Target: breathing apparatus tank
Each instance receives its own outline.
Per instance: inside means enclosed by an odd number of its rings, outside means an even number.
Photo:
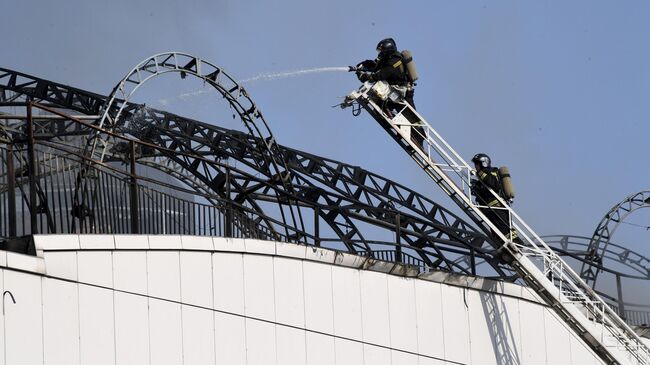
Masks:
[[[416,66],[414,61],[413,60],[412,54],[411,52],[407,50],[403,50],[401,53],[403,58],[403,62],[405,66],[410,83],[411,82],[415,82],[418,78],[418,76]]]
[[[511,176],[508,168],[502,165],[498,170],[500,177],[500,181],[501,179],[503,193],[506,200],[511,200],[515,198],[515,191],[512,182]]]

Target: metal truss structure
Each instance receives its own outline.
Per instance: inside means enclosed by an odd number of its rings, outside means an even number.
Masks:
[[[612,237],[616,230],[625,219],[636,210],[650,207],[650,191],[641,191],[630,195],[617,204],[612,207],[599,223],[589,243],[588,252],[588,261],[583,264],[581,270],[581,277],[594,288],[600,270],[598,263],[601,263]],[[626,257],[626,253],[621,257]]]
[[[243,88],[226,87],[221,80],[234,81],[214,65],[207,74],[200,60],[184,63],[175,58],[157,56],[137,66],[116,88],[110,98],[6,69],[0,69],[0,236],[8,242],[13,238],[38,233],[108,233],[189,234],[267,239],[327,247],[373,258],[416,266],[420,271],[439,270],[515,281],[519,278],[512,268],[501,260],[490,237],[434,201],[398,183],[358,167],[276,144],[265,120],[262,129],[255,129],[261,114]],[[219,83],[215,86],[231,107],[236,94],[250,101],[249,107],[236,109],[248,132],[230,130],[129,102],[128,97],[146,78],[141,75],[169,63],[175,72],[189,74]],[[558,251],[585,263],[587,250],[570,240],[556,246]],[[613,258],[622,253],[620,246],[611,245],[604,251]],[[627,263],[641,271],[647,260],[637,264],[631,259]],[[165,179],[147,172],[154,170],[173,179]],[[290,205],[296,219],[287,214]],[[128,92],[125,85],[136,86]]]
[[[633,280],[650,281],[650,258],[621,245],[608,241],[608,245],[601,250],[602,254],[599,261],[593,260],[590,247],[593,239],[589,237],[566,235],[554,235],[542,237],[565,262],[569,262],[574,267],[585,265],[599,271],[601,276],[606,276],[613,288],[606,291],[593,289],[602,297],[606,299],[609,306],[617,312],[629,324],[646,326],[650,324],[650,305],[626,300],[623,288],[624,280]]]
[[[360,168],[275,144],[279,156],[288,172],[282,180],[271,169],[263,154],[268,153],[268,139],[203,123],[131,103],[122,103],[121,119],[129,122],[115,124],[112,131],[98,127],[106,97],[5,69],[0,69],[0,106],[25,109],[30,105],[48,115],[32,115],[32,143],[29,137],[26,118],[4,118],[2,124],[13,150],[4,154],[14,156],[14,169],[23,168],[14,185],[28,185],[28,180],[19,177],[29,175],[29,144],[34,144],[34,177],[52,169],[46,176],[62,175],[45,160],[57,161],[68,175],[66,189],[79,190],[79,186],[86,185],[81,194],[85,205],[74,206],[74,196],[68,208],[56,207],[53,201],[43,204],[54,191],[48,191],[42,179],[34,179],[34,200],[30,199],[27,187],[22,197],[25,207],[19,211],[30,213],[30,201],[36,201],[36,215],[45,217],[43,228],[35,219],[33,225],[23,223],[24,233],[108,232],[109,228],[116,232],[116,223],[104,227],[98,220],[103,208],[96,197],[108,194],[110,189],[97,187],[98,177],[108,175],[123,182],[122,192],[135,183],[151,184],[135,173],[139,165],[154,168],[183,182],[193,194],[209,205],[217,207],[226,221],[226,212],[239,211],[239,216],[248,215],[247,226],[256,225],[256,237],[326,246],[376,258],[414,264],[426,270],[433,269],[514,280],[513,271],[497,259],[488,237],[440,205],[400,184]],[[161,233],[145,229],[135,221],[148,221],[142,217],[128,217],[118,231],[124,233]],[[282,206],[290,202],[305,217],[314,217],[301,226],[282,214]],[[101,159],[86,152],[88,145],[79,142],[88,136],[101,138],[104,149]],[[147,203],[139,190],[131,197],[121,197],[125,210]],[[50,218],[65,210],[71,211],[67,222],[55,224]],[[128,174],[110,167],[117,162],[129,166]],[[202,234],[216,231],[201,226],[197,231]],[[221,235],[233,234],[222,229]],[[50,189],[59,185],[50,182]]]
[[[108,97],[98,122],[99,129],[89,136],[84,155],[89,156],[92,161],[102,161],[110,145],[110,134],[103,131],[112,132],[119,130],[132,130],[130,123],[134,120],[139,127],[138,118],[121,118],[122,114],[134,93],[146,82],[158,76],[168,73],[179,73],[182,79],[190,75],[198,78],[215,89],[228,103],[232,111],[236,112],[251,136],[256,137],[259,142],[255,145],[258,149],[257,170],[279,181],[283,186],[282,190],[273,190],[277,194],[281,194],[285,191],[291,195],[293,187],[289,180],[289,172],[276,143],[273,135],[261,112],[254,103],[244,88],[222,69],[205,60],[188,54],[177,52],[167,52],[148,57],[133,68],[115,87]],[[299,225],[304,231],[304,224],[300,210],[294,208],[292,198],[278,195],[277,200],[282,216],[288,214],[294,226]],[[78,191],[74,200],[79,196]],[[86,195],[81,193],[82,198]]]

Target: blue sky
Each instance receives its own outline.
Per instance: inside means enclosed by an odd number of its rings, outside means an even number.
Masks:
[[[610,207],[631,193],[650,188],[648,164],[650,72],[649,22],[650,2],[644,1],[326,1],[113,1],[4,1],[0,15],[0,65],[106,95],[136,63],[151,54],[173,50],[190,52],[223,67],[240,80],[265,72],[280,72],[316,67],[343,66],[374,57],[376,41],[391,35],[400,47],[413,51],[420,77],[415,98],[419,111],[468,160],[476,152],[488,152],[497,164],[510,166],[518,194],[515,209],[541,234],[590,234]],[[248,89],[265,116],[280,143],[361,166],[408,185],[448,206],[452,204],[368,116],[352,117],[349,112],[329,107],[358,85],[354,77],[346,73],[325,73],[248,84]],[[239,127],[220,117],[225,105],[209,94],[171,103],[168,110],[230,127]],[[160,108],[158,100],[202,88],[199,83],[173,78],[153,82],[138,95],[138,100]],[[649,232],[638,227],[623,226],[614,238],[650,256]],[[650,213],[639,211],[629,221],[650,226]]]

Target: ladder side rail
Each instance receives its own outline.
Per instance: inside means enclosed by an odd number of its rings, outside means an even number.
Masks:
[[[426,121],[412,106],[405,102],[404,107],[400,113],[403,113],[404,110],[408,108],[410,112],[414,114],[421,122],[420,124],[410,124],[413,126],[418,126],[425,127],[427,132],[429,132],[434,136],[429,140],[435,141],[436,139],[441,142],[444,147],[456,158],[455,164],[471,170],[471,167],[451,146],[436,130],[429,125]],[[429,138],[429,133],[423,136],[428,140]],[[442,150],[442,148],[439,148],[439,154]]]
[[[544,284],[549,282],[542,272],[525,256],[521,256],[515,261],[519,268],[516,268],[518,272],[523,272],[529,276],[526,281],[530,284],[531,281],[537,285],[530,285],[539,290],[538,295],[555,309],[556,313],[572,327],[577,331],[579,336],[586,340],[588,344],[595,347],[596,352],[608,362],[605,363],[628,364],[620,361],[620,356],[626,357],[625,354],[614,354],[605,343],[602,331],[599,331],[599,327],[580,311],[580,309],[562,293],[561,289],[553,285],[549,287]],[[638,360],[640,364],[647,364],[635,351],[636,349],[619,342],[624,346],[627,351],[627,356],[631,356]],[[599,343],[594,346],[593,341]],[[558,305],[553,305],[554,301]]]
[[[431,127],[421,115],[407,103],[403,103],[404,106],[397,115],[402,114],[407,109],[417,117],[422,122],[418,123],[411,123],[406,117],[407,124],[399,124],[402,125],[407,125],[411,127],[417,126],[424,127],[426,133],[423,135],[416,129],[412,128],[413,131],[423,137],[423,140],[428,142],[427,156],[430,161],[427,161],[427,165],[434,165],[434,160],[430,152],[432,147],[438,154],[452,169],[460,178],[464,186],[469,188],[472,168],[468,164],[451,146],[435,129]],[[371,89],[366,89],[361,95],[366,103],[372,105],[375,113],[387,119],[392,126],[396,126],[396,124],[391,122],[385,115],[379,106],[373,100],[369,93]],[[416,151],[419,149],[404,133],[400,128],[394,128]],[[501,197],[490,190],[495,198],[497,198],[504,207],[509,206]],[[476,206],[469,197],[468,201],[470,206]],[[467,170],[467,175],[461,174],[462,169]],[[465,193],[465,188],[461,190]],[[466,192],[464,195],[470,196]],[[423,169],[427,167],[421,166]]]
[[[490,221],[480,217],[470,207],[471,202],[466,197],[466,195],[462,189],[459,191],[455,183],[448,181],[444,181],[450,179],[448,175],[439,173],[431,169],[432,162],[417,154],[409,154],[410,157],[432,178],[447,195],[480,226],[487,226],[486,229],[497,229]],[[382,118],[386,119],[378,106],[373,102],[366,99],[366,102],[361,104],[375,119]],[[399,128],[395,128],[391,123],[390,130],[383,126],[389,134],[398,136],[403,140],[407,141],[411,144],[411,148],[415,147]]]
[[[562,294],[553,284],[549,284],[545,278],[542,280],[536,279],[535,284],[550,293],[555,293],[553,296],[554,301],[561,305],[565,311],[573,316],[579,316],[575,320],[579,322],[583,331],[589,332],[590,336],[596,339],[600,337],[597,329],[592,329],[593,324],[579,312],[577,308],[573,306],[567,306],[566,303],[573,303]],[[541,272],[525,255],[517,258],[521,263],[522,269],[517,270],[523,277],[527,274]],[[440,179],[434,175],[430,164],[426,163],[421,163],[414,155],[413,157],[425,170],[429,175],[435,179],[439,184],[445,182],[444,179]],[[464,205],[469,206],[467,200],[453,199],[460,196],[467,197],[457,193],[452,199]],[[491,224],[491,221],[484,217],[483,220],[491,226],[495,233],[500,232]],[[538,256],[542,256],[543,252],[541,249],[536,249]],[[590,312],[596,317],[598,313],[590,309]],[[524,259],[527,263],[523,264]],[[575,290],[579,288],[574,286]],[[528,279],[529,284],[531,279]],[[474,213],[471,209],[470,212]]]
[[[433,164],[434,160],[431,153],[432,147],[449,167],[460,176],[462,183],[461,191],[464,193],[460,196],[466,196],[465,187],[469,193],[470,180],[471,178],[471,168],[453,148],[427,123],[424,120],[407,102],[398,115],[408,108],[423,122],[414,124],[405,119],[407,123],[403,124],[399,124],[390,122],[392,129],[406,141],[407,141],[415,151],[416,147],[403,132],[399,126],[403,125],[411,127],[418,126],[425,128],[425,136],[415,129],[410,130],[419,134],[427,143],[426,153],[428,161],[417,154],[409,154],[423,170],[428,171],[428,167]],[[372,99],[368,94],[369,89],[362,94],[367,104],[362,104],[371,114],[375,114],[388,120],[381,109]],[[473,204],[469,201],[455,201],[456,204],[463,205],[463,210],[467,212],[471,211],[469,204]],[[459,192],[455,192],[451,189],[441,186],[447,195],[453,197]],[[444,146],[441,146],[435,138],[429,137],[429,135],[435,136],[441,141]],[[437,180],[441,179],[441,175],[431,176],[440,185]],[[463,169],[467,171],[466,176],[460,175]],[[452,156],[444,150],[445,146],[451,152]],[[479,219],[478,224],[480,224],[483,219]],[[496,229],[488,223],[491,229]],[[371,110],[366,106],[371,105]]]
[[[402,108],[398,113],[398,115],[403,113],[407,108],[412,113],[417,116],[421,123],[412,123],[405,118],[406,123],[402,124],[398,123],[391,123],[391,125],[396,126],[404,125],[411,127],[415,126],[424,128],[427,134],[423,135],[416,130],[414,131],[427,140],[435,145],[435,149],[446,163],[451,167],[463,168],[472,170],[471,168],[457,152],[428,124],[420,114],[407,103],[404,103]],[[384,117],[385,115],[380,107],[374,102],[369,94],[370,89],[366,89],[361,95],[368,104],[372,105],[375,113]],[[437,138],[428,138],[429,134],[433,135]],[[427,154],[429,158],[433,161],[430,154]],[[438,143],[439,140],[443,146]],[[406,138],[402,134],[402,138]]]
[[[462,205],[461,208],[466,211],[471,210],[478,214],[482,222],[488,226],[504,242],[509,241],[492,222],[484,216],[482,212],[472,209],[476,207],[464,191],[452,180],[450,176],[442,171],[435,171],[440,169],[434,164],[432,159],[428,158],[424,159],[422,156],[418,156],[422,161],[416,159],[416,154],[411,155],[416,161],[434,180],[439,186],[443,181],[445,186],[441,186],[446,193],[453,198],[458,196]],[[419,149],[407,135],[399,128],[395,128],[398,134],[417,151]],[[367,96],[365,101],[375,109],[372,111],[383,117],[385,117],[380,108]],[[457,173],[462,179],[462,174]],[[465,162],[463,165],[468,166]],[[391,123],[392,127],[395,124]],[[433,129],[429,126],[428,128]]]
[[[505,201],[501,196],[490,189],[490,192],[494,198],[498,199],[505,209],[509,211],[513,222],[512,226],[524,235],[529,244],[537,249],[542,254],[547,255],[558,260],[562,260],[546,243]],[[423,126],[429,131],[457,158],[459,162],[454,162],[458,165],[464,165],[465,168],[470,169],[469,165],[465,161],[440,135],[437,131],[430,126],[420,114],[407,103],[405,103],[404,109],[408,109],[420,119],[421,123],[411,123],[411,126]],[[597,300],[607,308],[607,313],[616,314],[579,276],[576,272],[567,265],[563,265],[564,270],[571,276],[574,282],[584,289],[582,292],[589,293],[591,297]],[[428,133],[425,137],[428,142],[433,142],[434,149],[440,153],[443,152],[445,157],[450,155],[440,150],[440,144],[434,139],[430,141]],[[629,326],[616,315],[614,318],[618,319],[621,324],[625,326],[630,333],[636,334]],[[476,206],[470,199],[469,200],[469,205]],[[463,181],[465,177],[461,175],[456,171]],[[500,238],[506,239],[502,234]],[[415,133],[420,133],[416,129]],[[373,100],[368,99],[371,103]],[[411,144],[412,141],[407,141]],[[406,139],[404,135],[401,136]]]
[[[567,265],[561,265],[559,269],[555,268],[555,274],[560,276],[566,282],[570,283],[573,289],[581,296],[583,301],[589,304],[590,311],[595,316],[599,314],[599,306],[608,316],[601,315],[599,316],[608,326],[606,327],[611,334],[618,335],[613,329],[617,327],[624,330],[635,342],[642,344],[641,340],[635,332],[581,279],[577,273]],[[491,194],[509,211],[511,218],[511,226],[524,236],[526,242],[535,248],[537,252],[536,256],[545,256],[546,261],[556,260],[561,261],[561,259],[536,233],[505,201],[501,196],[490,190]],[[427,130],[434,131],[433,135],[440,139],[452,152],[456,156],[469,168],[467,164],[435,130],[429,125],[424,120],[410,105],[406,105],[405,108],[411,108],[411,112],[415,114],[423,122],[418,125],[427,125]],[[440,144],[434,143],[434,150],[439,150]],[[499,234],[500,238],[505,239],[505,236]],[[598,305],[595,307],[593,301],[596,301]],[[476,206],[470,200],[470,205]],[[644,352],[650,354],[646,348]],[[464,176],[459,175],[464,181]],[[495,233],[500,233],[497,229]]]
[[[610,333],[617,336],[617,333],[612,329],[617,328],[625,333],[637,343],[643,345],[642,350],[650,361],[650,350],[645,346],[640,338],[602,299],[582,279],[569,265],[562,265],[553,269],[555,275],[560,276],[563,281],[570,284],[572,289],[579,294],[584,302],[588,304],[586,306],[595,317],[600,312],[604,312],[599,316]],[[537,256],[544,256],[545,261],[563,261],[546,243],[513,209],[506,205],[504,200],[497,194],[491,190],[492,195],[496,198],[509,210],[512,221],[511,226],[515,228],[525,239],[526,243],[535,248],[537,252]],[[520,246],[523,249],[530,249],[530,247]],[[593,305],[595,301],[599,305]],[[599,311],[599,307],[604,309]]]
[[[553,267],[554,274],[560,277],[562,281],[570,285],[571,289],[578,294],[584,307],[593,315],[595,319],[599,318],[604,326],[619,342],[623,342],[625,348],[632,349],[630,344],[619,337],[623,336],[639,345],[635,350],[642,349],[647,358],[650,353],[635,332],[589,287],[584,282],[567,264]],[[474,211],[493,231],[497,236],[505,242],[510,241],[485,216],[458,185],[443,171],[435,164],[429,153],[426,159],[419,156],[423,161],[419,161],[415,156],[422,150],[396,124],[390,123],[399,134],[416,152],[412,157],[440,186],[444,182],[447,187],[442,189],[457,203],[461,203],[461,208]],[[557,261],[564,262],[550,248],[499,195],[492,191],[492,195],[509,211],[512,222],[511,226],[519,231],[531,247],[522,246],[526,249],[534,248],[535,256],[542,256],[546,266],[547,262]],[[470,167],[458,154],[407,102],[401,113],[407,108],[420,119],[421,123],[410,123],[411,127],[418,126],[425,128],[426,134],[423,139],[452,167],[461,166],[469,171]],[[365,101],[372,105],[378,115],[385,117],[383,112],[365,92]],[[540,271],[528,258],[525,270],[539,273]],[[559,290],[558,295],[559,302],[575,302],[568,299]],[[545,279],[538,283],[543,287],[554,286],[549,280]],[[452,169],[460,178],[465,186],[465,178],[458,169]],[[411,128],[416,133],[420,133],[416,129]],[[636,356],[641,354],[632,354]]]
[[[560,258],[550,258],[555,262],[548,262],[550,257],[544,257],[545,265],[549,269],[548,272],[555,279],[559,279],[560,281],[557,294],[560,301],[570,303],[580,303],[584,309],[586,309],[593,318],[593,325],[600,325],[601,332],[607,331],[618,343],[628,350],[636,358],[646,365],[650,355],[645,346],[636,333],[630,330],[631,332],[625,331],[626,324],[623,322],[619,323],[615,323],[619,316],[611,316],[606,312],[611,308],[597,296],[588,296],[574,281],[570,280],[564,275],[558,275],[563,273],[563,268],[571,269]],[[530,269],[529,272],[534,273],[539,273],[539,270]],[[636,353],[640,349],[642,354]],[[553,282],[552,278],[547,281]],[[523,258],[527,258],[524,254]],[[569,287],[565,287],[566,283]]]

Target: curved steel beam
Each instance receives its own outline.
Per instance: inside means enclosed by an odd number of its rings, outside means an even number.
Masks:
[[[318,157],[293,150],[291,156],[295,157],[289,160],[289,167],[293,170],[292,183],[301,199],[308,198],[315,204],[324,195],[319,192],[325,188],[333,189],[339,197],[334,200],[319,202],[325,206],[341,206],[344,200],[349,204],[364,206],[371,204],[382,209],[396,209],[395,204],[385,197],[391,197],[391,190],[401,193],[408,194],[406,198],[402,197],[398,202],[415,199],[422,206],[428,202],[432,207],[429,215],[413,204],[408,205],[411,210],[419,214],[424,219],[430,220],[437,229],[435,233],[440,237],[450,235],[450,239],[468,243],[469,248],[491,250],[484,235],[472,230],[470,226],[449,212],[426,198],[396,184],[380,178],[360,168],[355,169],[360,173],[374,178],[373,183],[383,182],[383,192],[379,193],[376,186],[366,188],[361,180],[356,181],[342,173],[336,174],[318,161]],[[151,112],[139,114],[148,117],[147,121],[127,132],[143,140],[171,149],[196,154],[216,160],[227,157],[238,161],[254,169],[254,161],[258,160],[254,146],[257,140],[242,133],[220,129],[213,126],[195,122],[165,113]],[[350,192],[337,187],[336,181],[343,182],[348,190],[354,188],[356,192],[364,191],[365,202],[359,199],[359,194]],[[303,175],[321,183],[321,188],[302,178]],[[317,167],[321,175],[314,178],[313,167]],[[343,164],[339,164],[341,170],[350,168]],[[350,231],[342,239],[349,239]],[[300,155],[300,163],[296,157]],[[330,220],[329,225],[335,226]],[[331,159],[328,163],[335,163]],[[195,167],[192,172],[197,173]],[[436,220],[439,216],[443,220]]]
[[[362,252],[372,252],[365,243],[363,247],[353,248],[366,241],[352,222],[352,219],[376,225],[394,226],[394,221],[397,211],[367,206],[347,197],[315,188],[301,178],[300,174],[294,174],[295,184],[301,192],[309,190],[309,194],[296,198],[296,202],[309,198],[306,202],[307,206],[315,204],[320,207],[319,215],[325,219],[337,233],[343,242],[348,243],[348,250],[355,251],[360,248]],[[438,229],[420,218],[411,217],[407,214],[400,213],[403,227],[401,231],[403,240],[414,247],[436,250],[436,245],[441,244],[468,248],[453,236],[446,238],[441,235]],[[176,141],[174,150],[165,152],[165,156],[175,158],[182,155],[190,159],[182,162],[183,171],[178,171],[179,178],[186,171],[197,177],[204,176],[206,169],[225,169],[224,164],[218,162],[219,158],[205,158],[211,156],[204,153],[199,155],[197,148],[184,150],[181,146],[197,146],[190,142],[193,138],[188,138],[182,141]],[[263,189],[254,192],[254,200],[273,200],[272,194],[268,194],[268,189],[276,186],[267,182],[254,178],[250,175],[245,177],[244,184],[251,181]],[[426,255],[433,255],[437,258],[433,261],[423,258],[427,265],[437,267],[442,264],[449,269],[456,265],[439,252],[431,252]],[[184,124],[177,128],[166,124],[164,130],[182,130],[195,132],[194,128],[188,128]],[[173,145],[157,141],[156,145],[163,147]],[[201,181],[208,185],[212,180],[204,177]],[[161,136],[165,131],[156,131],[153,135]],[[117,161],[122,161],[128,158],[116,156]],[[483,257],[480,249],[476,249],[478,255]],[[218,190],[213,187],[205,190],[213,191]],[[157,124],[147,122],[150,127]],[[223,155],[225,149],[219,149]],[[505,270],[496,265],[498,270]],[[241,151],[241,146],[235,149]],[[145,146],[139,150],[145,151]],[[343,221],[337,223],[338,218]],[[471,269],[466,271],[471,274]],[[228,136],[222,136],[225,140]]]
[[[347,241],[367,252],[369,248],[355,245],[372,241],[364,238],[358,228],[351,229],[353,220],[384,227],[395,227],[395,218],[399,213],[403,229],[399,230],[402,241],[415,248],[422,247],[430,251],[432,267],[453,268],[455,257],[448,258],[443,251],[447,249],[457,250],[456,255],[467,255],[474,251],[480,259],[490,260],[490,253],[484,250],[487,238],[472,227],[437,204],[398,184],[359,168],[279,146],[285,156],[292,156],[288,167],[293,171],[291,182],[297,191],[292,198],[298,203],[310,208],[321,207],[318,215],[333,227],[339,227],[337,233],[342,241]],[[120,133],[136,134],[144,140],[155,140],[146,136],[146,125],[161,129],[150,131],[153,136],[161,136],[162,143],[155,144],[177,151],[182,151],[217,161],[226,157],[235,159],[247,167],[253,174],[259,174],[260,156],[257,139],[240,132],[221,130],[216,127],[178,117],[161,118],[153,125],[146,121],[148,113],[160,116],[162,112],[139,112],[140,106],[129,104],[124,109],[124,119],[130,123],[119,128]],[[280,198],[268,193],[281,187],[278,181],[267,178],[263,181],[252,182],[258,186],[255,190],[245,189],[240,196],[247,196],[254,200],[277,202]],[[189,161],[185,165],[189,170],[214,178],[215,174],[206,173],[215,167]],[[65,124],[57,121],[56,133],[44,124],[43,133],[64,135],[68,126],[72,134],[80,132]],[[69,107],[68,100],[56,100],[61,107]],[[495,265],[497,272],[508,269]],[[49,94],[48,98],[54,102],[57,96]],[[20,90],[25,93],[34,92],[28,88]],[[162,129],[165,134],[157,134]],[[144,118],[147,123],[141,123]]]
[[[34,99],[54,103],[59,106],[88,115],[97,115],[101,109],[105,102],[105,97],[95,93],[32,76],[24,73],[4,68],[0,68],[0,102],[8,103],[16,100],[22,96],[26,95]]]
[[[285,147],[279,146],[294,171],[298,171],[306,177],[326,183],[337,191],[345,195],[357,196],[359,201],[371,206],[386,207],[398,205],[430,220],[434,223],[464,232],[476,232],[475,228],[431,200],[399,184],[360,168]],[[59,106],[87,114],[97,114],[100,105],[104,104],[106,97],[15,71],[0,68],[0,95],[8,90],[23,94],[29,97],[54,103]],[[184,131],[194,131],[205,139],[205,143],[213,145],[216,152],[212,155],[220,157],[219,151],[232,151],[230,155],[240,155],[244,158],[251,158],[247,163],[258,166],[257,157],[251,151],[241,147],[243,143],[250,144],[246,139],[253,139],[240,132],[232,131],[158,111],[147,109],[158,115],[157,119],[162,119],[158,125],[164,130],[173,126]],[[70,129],[75,135],[73,126],[60,121],[56,122],[51,121],[40,129],[44,132],[61,135]],[[229,146],[221,141],[221,137],[226,133],[230,135],[231,139],[240,138],[245,141],[236,141],[235,145]],[[480,233],[476,237],[467,237],[476,246],[482,246],[478,242],[489,239]],[[141,106],[129,104],[128,113],[133,114]],[[141,129],[147,123],[134,126],[131,130]],[[179,120],[179,125],[175,125],[174,119]],[[131,120],[139,119],[126,117]],[[197,150],[206,146],[199,146]]]
[[[569,256],[577,260],[583,265],[587,265],[591,267],[595,270],[603,271],[623,277],[644,280],[650,280],[650,259],[642,254],[631,250],[621,245],[611,242],[605,247],[600,261],[594,261],[589,253],[590,249],[591,238],[582,236],[568,235],[549,235],[542,237],[554,250],[562,255]],[[622,266],[628,268],[632,272],[624,272],[616,268]],[[605,260],[615,262],[617,266],[609,266],[604,263]]]
[[[596,229],[592,237],[588,247],[588,260],[594,263],[601,261],[605,253],[613,235],[622,222],[632,213],[638,209],[650,207],[650,191],[643,191],[627,196],[624,200],[613,206],[601,220]],[[594,287],[597,279],[600,269],[584,262],[580,272],[584,281]]]
[[[401,210],[430,221],[440,229],[439,234],[447,234],[465,242],[471,242],[473,247],[491,247],[486,242],[487,238],[457,216],[431,200],[399,184],[386,179],[361,168],[280,146],[292,172],[292,185],[297,189],[298,195],[311,194],[314,188],[330,190],[344,197],[352,203],[387,209]],[[172,149],[189,149],[183,146],[191,145],[191,152],[215,159],[230,158],[254,169],[256,160],[260,158],[255,147],[258,140],[240,132],[228,130],[176,116],[168,113],[150,111],[147,115],[146,128],[138,127],[127,132],[143,140]]]
[[[270,129],[261,112],[254,103],[244,88],[222,69],[207,61],[185,53],[177,52],[167,52],[154,55],[145,59],[133,68],[116,86],[108,97],[97,126],[111,132],[126,124],[127,120],[120,119],[122,112],[135,92],[147,81],[157,76],[172,72],[179,73],[183,79],[188,75],[192,75],[202,80],[211,86],[227,100],[231,108],[236,111],[251,136],[258,137],[262,143],[257,145],[262,158],[256,170],[279,180],[286,192],[292,192],[292,186],[289,181],[289,172]],[[102,133],[96,132],[88,139],[88,156],[93,160],[102,161],[108,147],[107,138],[102,138]],[[287,207],[294,226],[304,226],[300,210],[293,206],[291,199],[278,199],[281,203],[279,207],[284,218],[284,206]],[[99,142],[101,144],[99,153],[95,153]]]
[[[454,246],[454,242],[432,242],[432,244],[421,247],[412,246],[413,252],[421,256],[422,266],[443,270],[468,274],[472,274],[472,270],[468,266],[461,263],[452,261],[447,257],[448,253],[466,254],[466,252],[460,251],[461,245],[457,244]],[[394,222],[388,219],[384,221],[370,221],[368,217],[361,214],[355,215],[354,211],[359,210],[359,207],[348,207],[340,206],[335,209],[340,209],[343,211],[349,210],[345,216],[352,217],[364,222],[373,224],[377,226],[394,230]],[[358,246],[364,245],[365,249],[359,252],[374,256],[376,250],[366,245],[396,246],[396,243],[369,241],[362,238],[362,240],[350,239],[351,244]],[[403,228],[403,236],[405,239],[409,238],[408,243],[412,243],[414,239],[428,239],[426,233],[422,233],[410,231],[407,226]],[[70,155],[75,155],[81,157],[81,153],[76,153],[73,151],[64,151],[60,151]],[[504,271],[497,271],[497,276],[507,275]],[[483,255],[477,255],[478,259],[484,259]],[[382,212],[374,212],[375,217]],[[323,211],[327,211],[327,207],[322,207]],[[244,222],[243,226],[248,227],[247,222]],[[348,251],[356,252],[352,250],[348,246]],[[95,214],[98,216],[104,216],[101,214]],[[287,239],[282,236],[282,240]],[[405,250],[409,247],[405,245]],[[452,247],[458,247],[459,249],[455,249]],[[367,211],[367,208],[362,209]],[[122,161],[118,159],[115,161]]]

